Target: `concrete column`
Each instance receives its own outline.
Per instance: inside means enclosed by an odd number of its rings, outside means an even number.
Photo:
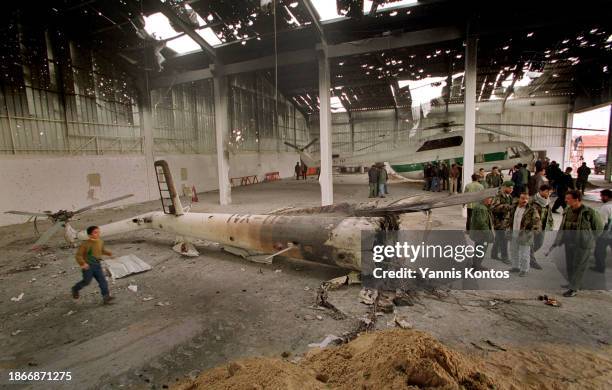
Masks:
[[[220,74],[214,75],[213,85],[214,93],[216,146],[219,190],[219,201],[221,205],[226,205],[231,204],[231,187],[229,173],[229,152],[227,148],[229,136],[229,108],[228,81],[227,76]],[[215,70],[220,70],[217,66]]]
[[[609,128],[607,146],[607,151],[606,155],[607,155],[605,175],[605,179],[608,183],[612,181],[612,148],[612,107],[610,107],[610,115]]]
[[[324,206],[333,204],[333,189],[332,166],[332,137],[331,132],[332,128],[331,121],[330,90],[330,77],[329,62],[327,56],[326,47],[318,52],[319,72],[319,82],[320,118],[319,122],[320,128],[320,139],[321,173],[319,179],[321,190],[321,204]]]
[[[571,166],[571,163],[570,159],[572,143],[572,130],[569,128],[573,127],[573,113],[568,113],[566,118],[565,139],[563,159],[559,164],[562,170],[565,170],[566,167]]]
[[[476,88],[477,66],[477,36],[468,36],[466,44],[465,55],[465,94],[464,101],[465,119],[464,144],[463,174],[462,187],[465,188],[466,184],[471,183],[471,176],[474,172],[475,135],[476,111]]]
[[[154,164],[155,159],[154,155],[153,112],[149,88],[145,86],[140,91],[139,107],[140,111],[140,122],[143,151],[145,158],[145,169],[147,188],[147,196],[148,200],[158,199],[160,195],[157,186]]]

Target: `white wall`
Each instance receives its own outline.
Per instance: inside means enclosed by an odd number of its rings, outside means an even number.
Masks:
[[[9,210],[40,211],[46,210],[57,211],[61,209],[73,210],[96,202],[131,193],[133,197],[109,206],[141,202],[158,198],[157,183],[151,183],[151,198],[147,195],[145,156],[94,156],[42,157],[0,156],[0,226],[25,222],[28,218],[3,213]],[[216,161],[215,155],[205,155],[181,155],[159,156],[155,159],[166,159],[170,165],[177,189],[181,190],[183,184],[195,185],[198,192],[210,191],[218,188]],[[295,163],[300,158],[296,153],[285,152],[281,153],[243,153],[230,156],[230,176],[234,177],[257,174],[261,180],[266,172],[279,171],[282,178],[292,176]],[[91,186],[87,177],[92,174],[99,174],[100,186]],[[181,168],[187,168],[187,181],[181,180]]]

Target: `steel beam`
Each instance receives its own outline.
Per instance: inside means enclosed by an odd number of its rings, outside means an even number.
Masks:
[[[437,28],[408,32],[399,35],[376,38],[367,39],[328,46],[329,52],[329,58],[348,56],[368,53],[420,45],[430,44],[463,38],[464,34],[458,28],[452,27],[446,27],[444,28]]]
[[[333,204],[333,189],[332,166],[332,133],[330,97],[330,77],[329,62],[326,50],[324,49],[318,53],[319,69],[319,93],[320,107],[319,111],[320,141],[320,147],[321,167],[319,180],[321,189],[321,205],[325,206]]]
[[[315,8],[312,4],[310,0],[301,0],[303,6],[307,10],[312,21],[318,33],[319,38],[322,44],[326,45],[327,43],[325,37],[323,28],[320,22],[320,16]]]
[[[465,119],[465,127],[463,144],[464,150],[462,184],[463,189],[471,180],[470,178],[474,171],[475,133],[476,129],[476,92],[477,70],[477,36],[468,36],[466,44],[465,55],[465,97],[464,101]]]
[[[187,23],[178,15],[177,15],[172,7],[166,2],[159,2],[159,10],[173,23],[179,26],[190,38],[194,40],[211,59],[214,60],[216,59],[216,53],[214,48]]]

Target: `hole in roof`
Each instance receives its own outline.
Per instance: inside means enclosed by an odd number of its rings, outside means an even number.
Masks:
[[[201,47],[192,39],[186,35],[178,36],[182,34],[173,29],[167,17],[161,13],[156,13],[149,16],[145,16],[145,30],[157,40],[168,40],[166,44],[169,48],[180,54],[201,50]],[[222,43],[210,27],[205,27],[206,23],[196,12],[198,24],[201,28],[197,29],[196,33],[212,46],[216,46]],[[186,9],[191,9],[187,4]]]

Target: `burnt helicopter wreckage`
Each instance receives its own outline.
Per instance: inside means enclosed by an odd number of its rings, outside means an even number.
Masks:
[[[354,205],[344,203],[329,207],[285,211],[272,214],[199,213],[186,211],[182,205],[166,161],[161,160],[154,163],[160,191],[163,211],[152,212],[100,226],[102,238],[144,229],[153,229],[177,235],[180,243],[173,248],[181,254],[198,253],[190,240],[197,239],[218,243],[231,253],[241,251],[262,260],[268,260],[279,255],[355,270],[362,270],[362,232],[382,232],[402,229],[399,216],[404,213],[423,212],[429,213],[432,209],[477,201],[494,195],[497,188],[474,193],[438,197],[422,196],[407,198],[383,207]],[[66,222],[66,238],[73,242],[88,239],[85,231],[77,232]],[[413,227],[423,231],[423,226]]]

